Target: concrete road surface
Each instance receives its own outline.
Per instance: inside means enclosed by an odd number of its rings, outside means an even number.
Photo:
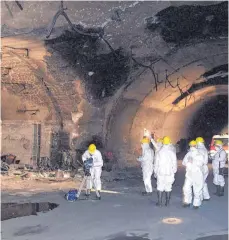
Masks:
[[[194,239],[205,240],[224,240],[228,239],[228,190],[226,185],[224,198],[213,195],[215,189],[212,183],[212,172],[208,179],[211,198],[210,202],[204,202],[200,209],[196,210],[191,208],[187,209],[182,208],[182,187],[184,180],[184,173],[183,168],[179,167],[170,206],[159,208],[155,206],[157,198],[155,191],[152,197],[141,197],[142,183],[141,179],[130,179],[119,181],[115,183],[105,184],[107,190],[111,191],[102,194],[102,201],[97,201],[92,199],[88,201],[84,200],[71,203],[67,202],[63,197],[64,192],[44,193],[30,196],[26,193],[20,193],[23,195],[10,195],[6,193],[2,193],[2,202],[13,202],[17,201],[28,202],[48,202],[58,203],[60,206],[46,213],[39,213],[38,216],[31,216],[18,218],[7,220],[2,222],[2,239],[5,240],[107,240],[174,240],[190,240]],[[155,187],[155,181],[153,178],[153,184]]]

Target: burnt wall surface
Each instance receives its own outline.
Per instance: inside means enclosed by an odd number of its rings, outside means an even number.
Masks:
[[[34,115],[29,116],[31,121],[36,118],[42,122],[57,121],[62,128],[51,132],[51,137],[54,141],[52,155],[54,159],[59,158],[58,151],[69,150],[60,140],[64,128],[71,125],[64,134],[69,141],[67,145],[73,142],[74,149],[79,150],[85,149],[89,143],[94,142],[100,147],[126,153],[131,144],[130,135],[138,142],[139,134],[144,126],[148,126],[162,134],[173,134],[174,128],[167,120],[167,112],[178,111],[186,106],[181,105],[189,95],[192,101],[194,95],[198,97],[198,91],[206,87],[223,86],[227,83],[227,71],[226,67],[227,45],[226,41],[227,35],[227,2],[191,2],[187,3],[163,1],[159,2],[96,2],[64,1],[61,9],[60,2],[34,2],[22,2],[22,10],[18,9],[14,2],[8,2],[9,7],[3,6],[3,17],[2,30],[3,36],[9,36],[11,49],[7,48],[4,70],[4,91],[8,93],[5,103],[10,99],[9,94],[19,95],[24,102],[33,101],[47,108],[43,118],[39,117],[42,109]],[[29,93],[29,86],[25,85],[28,90],[18,89],[17,83],[34,85],[35,81],[39,87]],[[5,119],[17,119],[19,113],[4,111]],[[18,48],[28,48],[29,56],[22,56],[18,59]],[[36,49],[37,56],[32,56],[34,45],[30,38],[34,38],[41,43]],[[54,15],[60,10],[66,14],[55,20]],[[20,36],[32,44],[22,46]],[[33,66],[32,71],[27,71],[27,63]],[[24,78],[31,79],[28,83],[24,83]],[[14,62],[21,68],[15,68]],[[8,38],[4,45],[9,45]],[[73,115],[78,117],[73,121]],[[125,155],[121,153],[120,160]],[[25,120],[28,113],[22,118]],[[13,44],[15,38],[17,45]],[[43,48],[43,54],[39,53]]]
[[[208,39],[221,36],[228,37],[228,2],[227,1],[215,5],[205,6],[182,6],[176,7],[172,6],[162,10],[153,17],[147,19],[147,28],[152,31],[159,30],[163,38],[167,42],[172,42],[177,44],[186,43],[189,41],[197,39]]]
[[[89,101],[95,102],[97,100],[112,96],[116,91],[127,79],[128,74],[129,74],[128,57],[125,52],[121,48],[113,50],[111,52],[102,54],[98,52],[101,44],[102,39],[99,37],[94,37],[81,35],[76,32],[66,31],[64,34],[57,38],[50,40],[46,40],[46,46],[52,49],[50,52],[57,51],[70,65],[73,68],[78,72],[81,78],[85,82],[85,86]],[[47,56],[47,62],[49,59]]]
[[[208,86],[224,85],[228,85],[228,65],[220,65],[222,66],[218,66],[203,74],[203,76],[206,80],[204,82],[196,83],[192,84],[190,88],[186,91],[184,92],[174,101],[173,102],[174,105],[178,103],[180,101],[188,96],[189,96],[196,91],[197,91]]]

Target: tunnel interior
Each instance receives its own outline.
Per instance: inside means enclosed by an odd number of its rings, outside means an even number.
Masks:
[[[175,145],[181,138],[190,139],[202,134],[208,142],[212,135],[219,133],[227,126],[228,96],[226,92],[228,83],[228,45],[227,41],[228,29],[228,1],[218,3],[210,2],[206,4],[185,4],[176,2],[175,6],[169,2],[157,6],[149,2],[136,3],[122,8],[117,4],[116,8],[106,2],[98,16],[89,8],[82,8],[79,13],[80,22],[74,10],[83,7],[77,2],[65,2],[66,6],[70,6],[67,12],[69,21],[63,18],[50,24],[50,19],[41,17],[38,11],[34,12],[36,21],[39,27],[30,26],[32,33],[24,34],[19,22],[29,25],[25,11],[21,9],[19,21],[12,22],[5,8],[5,19],[3,44],[2,88],[3,144],[4,154],[10,153],[15,155],[29,163],[31,158],[50,158],[55,162],[63,162],[63,154],[68,152],[74,160],[76,154],[84,152],[90,143],[94,143],[103,152],[112,152],[121,162],[131,158],[131,165],[135,160],[134,149],[138,146],[145,127],[155,133],[156,137],[170,136]],[[42,3],[33,6],[46,11],[45,6],[55,12],[57,5]],[[45,24],[53,27],[50,35],[46,35],[39,21],[44,20]],[[40,132],[34,131],[34,124],[40,124]],[[18,36],[13,35],[16,28],[23,33]],[[82,21],[86,16],[91,17],[87,24]],[[19,148],[15,151],[12,142]],[[26,2],[24,8],[28,11]]]
[[[215,96],[210,99],[203,104],[200,109],[196,112],[192,118],[191,122],[188,127],[188,139],[194,139],[199,136],[201,136],[205,139],[207,144],[209,144],[213,135],[219,135],[223,133],[222,131],[228,126],[228,96],[226,95],[218,95],[220,96]]]

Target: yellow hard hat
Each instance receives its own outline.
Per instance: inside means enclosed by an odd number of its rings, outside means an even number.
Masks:
[[[90,144],[88,148],[88,150],[90,154],[94,154],[96,150],[96,146],[94,144]]]
[[[163,138],[163,144],[166,145],[171,144],[171,140],[170,137],[166,136]]]
[[[149,144],[150,142],[149,138],[145,137],[143,137],[143,139],[141,141],[142,144],[147,143]]]
[[[203,138],[201,137],[197,137],[196,140],[197,143],[204,143],[205,142]]]
[[[157,141],[159,143],[163,143],[163,139],[162,138],[158,138]]]
[[[222,147],[223,143],[221,140],[215,140],[214,143],[216,145],[221,145]]]
[[[197,142],[195,140],[191,140],[193,141],[190,141],[189,146],[192,147],[197,145]]]

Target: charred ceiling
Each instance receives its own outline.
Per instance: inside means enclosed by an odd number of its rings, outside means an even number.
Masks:
[[[196,83],[192,84],[190,88],[186,91],[181,94],[173,103],[173,104],[177,104],[182,100],[196,91],[209,86],[224,85],[228,85],[228,65],[223,65],[216,67],[207,72],[202,75],[205,79],[206,80],[199,83]]]
[[[49,49],[50,52],[56,51],[69,63],[72,68],[74,68],[79,75],[84,81],[86,91],[88,96],[88,100],[93,103],[95,100],[99,100],[108,97],[112,96],[116,91],[127,79],[129,72],[129,58],[125,52],[122,48],[115,49],[111,49],[108,53],[103,53],[99,50],[101,46],[101,38],[94,36],[85,36],[73,31],[65,31],[61,36],[51,40],[46,40],[46,45]]]
[[[198,6],[186,5],[177,7],[171,6],[157,13],[155,17],[146,18],[147,28],[152,31],[158,30],[165,41],[177,44],[184,44],[194,40],[198,40],[209,39],[228,36],[228,2],[223,2],[218,4],[205,6]]]

